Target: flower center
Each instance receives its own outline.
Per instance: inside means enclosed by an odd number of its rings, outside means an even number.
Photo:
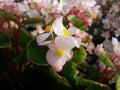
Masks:
[[[64,29],[63,32],[64,36],[70,36],[70,34],[68,30]]]
[[[119,49],[120,47],[120,42],[118,45]]]
[[[52,11],[51,10],[51,8],[47,7],[44,9],[48,12]]]
[[[97,17],[97,15],[96,11],[93,15],[93,19],[96,19]]]
[[[45,32],[50,32],[52,25],[47,25],[45,28]]]
[[[56,55],[63,56],[64,56],[64,51],[61,49],[57,49],[56,53],[58,54]]]

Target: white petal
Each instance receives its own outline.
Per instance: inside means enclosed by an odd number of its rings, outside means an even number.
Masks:
[[[34,18],[40,16],[40,13],[36,10],[31,10],[27,11],[27,14],[29,18]]]
[[[20,12],[24,12],[30,10],[29,6],[28,5],[23,3],[19,3],[17,8]]]
[[[46,34],[41,34],[36,37],[36,39],[38,44],[43,42],[45,40],[50,36],[50,33],[44,33]]]
[[[73,48],[74,48],[75,45],[74,44],[72,39],[70,38],[72,37],[66,36],[68,37],[61,36],[57,36],[55,39],[55,45],[59,48],[65,50],[69,50]]]
[[[44,46],[48,45],[53,41],[44,41],[44,42],[37,44],[40,46]]]
[[[70,27],[68,30],[70,34],[70,35],[74,35],[76,33],[77,29],[76,27]]]
[[[118,40],[117,39],[113,37],[112,40],[112,44],[115,46],[119,45],[118,44]]]
[[[56,35],[62,35],[63,37],[63,30],[66,29],[62,23],[63,16],[61,16],[57,18],[53,23],[52,27]]]
[[[52,66],[55,71],[60,72],[63,68],[64,63],[65,64],[68,59],[64,56],[61,57],[56,54],[57,53],[51,50],[48,50],[47,54],[46,55],[47,62]]]
[[[81,43],[81,39],[80,38],[76,38],[72,37],[71,38],[74,44],[77,48],[79,48]]]

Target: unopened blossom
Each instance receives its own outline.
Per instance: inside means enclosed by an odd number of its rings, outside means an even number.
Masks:
[[[63,67],[66,62],[71,60],[73,55],[72,50],[75,46],[71,39],[68,37],[58,36],[56,37],[54,42],[50,44],[48,44],[49,49],[46,55],[47,62],[50,64],[55,71],[60,72],[63,68]]]
[[[31,33],[33,37],[35,37],[39,34],[41,34],[45,32],[42,28],[41,25],[37,25],[36,28],[37,29],[31,32]]]
[[[94,50],[95,54],[98,55],[102,53],[103,54],[105,54],[105,51],[103,47],[103,44],[98,45],[100,44],[98,44]]]

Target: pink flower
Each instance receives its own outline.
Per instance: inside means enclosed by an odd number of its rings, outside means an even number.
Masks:
[[[63,36],[68,38],[72,40],[75,44],[76,47],[79,48],[81,43],[81,38],[71,36],[74,35],[75,35],[77,31],[78,31],[76,27],[71,27],[67,29],[63,24],[62,22],[63,18],[63,16],[61,16],[56,19],[55,20],[53,23],[52,28],[52,29],[55,33],[55,34],[59,36]]]
[[[49,49],[46,55],[47,62],[50,64],[55,71],[60,72],[63,68],[64,64],[68,61],[70,61],[73,55],[72,50],[75,46],[73,42],[70,38],[61,36],[57,36],[55,39],[55,42],[51,44],[48,45]]]

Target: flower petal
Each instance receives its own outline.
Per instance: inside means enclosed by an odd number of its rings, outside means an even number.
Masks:
[[[41,34],[36,37],[36,39],[38,44],[43,42],[45,40],[50,36],[50,33],[44,33],[46,34]]]
[[[74,35],[76,33],[77,29],[76,27],[70,27],[68,30],[70,34],[70,35]]]
[[[62,57],[57,55],[55,51],[49,50],[48,51],[46,55],[47,62],[52,66],[55,71],[60,72],[63,68],[64,63],[65,64],[68,59],[69,58],[64,57],[66,56],[62,56]]]
[[[55,39],[55,45],[59,48],[65,50],[72,50],[70,49],[74,48],[75,45],[74,45],[73,41],[70,36],[65,36],[67,37],[63,36],[57,36]]]
[[[112,40],[112,44],[115,46],[119,45],[118,44],[118,40],[117,39],[113,37]]]
[[[53,23],[52,27],[56,35],[60,35],[63,36],[63,30],[66,29],[62,23],[63,16],[61,16],[57,18]]]

